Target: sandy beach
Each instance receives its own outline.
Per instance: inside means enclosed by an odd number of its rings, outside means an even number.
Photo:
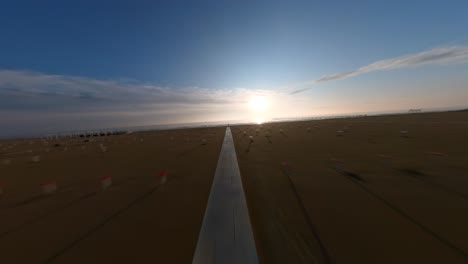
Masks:
[[[468,112],[463,112],[385,116],[241,126],[233,129],[239,164],[245,188],[259,255],[263,263],[466,263],[468,248],[468,169]]]
[[[41,140],[1,141],[1,149],[0,180],[3,186],[3,193],[0,199],[0,246],[3,263],[143,263],[150,259],[163,263],[191,263],[224,135],[225,127],[133,133],[126,135],[90,138],[88,143],[81,138],[52,140],[46,143]],[[40,185],[51,180],[56,180],[57,190],[52,194],[44,196]],[[99,179],[104,176],[112,176],[112,186],[104,190]],[[166,184],[162,185],[160,173],[164,170],[168,171]],[[32,162],[34,156],[40,156],[40,162]]]
[[[261,263],[466,263],[468,248],[468,150],[468,112],[448,112],[441,113],[417,114],[231,126],[258,254]],[[141,263],[150,260],[160,263],[191,263],[201,226],[226,127],[215,127],[130,133],[125,135],[87,138],[71,138],[45,141],[40,139],[1,141],[0,181],[2,188],[0,203],[0,244],[4,263]],[[104,190],[102,186],[106,176],[111,176],[112,185]],[[52,183],[57,188],[44,195],[44,187]],[[165,169],[169,173],[163,180]]]

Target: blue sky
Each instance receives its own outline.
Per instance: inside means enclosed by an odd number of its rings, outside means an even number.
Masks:
[[[468,71],[465,48],[468,44],[468,1],[184,1],[19,1],[0,2],[0,84],[0,115],[7,116],[1,122],[11,132],[53,122],[57,130],[93,128],[99,126],[141,125],[165,123],[212,121],[228,119],[251,119],[255,116],[242,106],[253,94],[260,93],[267,96],[273,110],[282,104],[283,113],[271,111],[263,114],[267,118],[276,117],[394,110],[407,108],[458,107],[468,100]],[[393,59],[448,47],[462,47],[452,52],[442,61],[432,58],[429,64],[404,65],[400,68],[371,71],[347,78],[318,83],[313,82],[325,76],[352,71],[379,61]],[[299,83],[298,89],[312,88],[292,96],[281,89]]]

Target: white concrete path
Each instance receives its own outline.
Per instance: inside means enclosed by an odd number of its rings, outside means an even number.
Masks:
[[[197,245],[192,264],[231,264],[240,263],[245,264],[258,263],[258,259],[246,202],[240,174],[233,140],[230,128],[227,127],[215,174]]]

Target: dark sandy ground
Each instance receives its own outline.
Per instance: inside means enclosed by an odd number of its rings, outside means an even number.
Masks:
[[[83,139],[64,139],[45,142],[37,140],[0,141],[0,181],[3,186],[3,192],[0,196],[0,263],[191,263],[225,131],[225,127],[151,132],[144,132],[125,135],[95,138],[85,144]],[[58,184],[57,193],[47,196],[41,194],[40,184],[53,178]],[[113,186],[103,192],[98,178],[111,174]],[[167,183],[161,187],[160,171],[169,170]],[[40,156],[40,162],[31,161],[34,156]],[[100,143],[106,148],[107,152],[101,150]],[[206,145],[202,145],[202,139],[206,139]]]
[[[468,111],[440,113],[416,114],[268,124],[244,126],[237,126],[232,129],[259,256],[263,263],[468,263]],[[253,136],[253,142],[249,141],[248,136]]]
[[[452,112],[388,116],[237,126],[232,129],[259,256],[262,263],[468,263],[468,112]],[[84,139],[66,139],[44,142],[40,140],[0,141],[0,183],[3,192],[0,196],[0,256],[3,263],[191,263],[225,131],[224,127],[137,133],[117,136],[95,138],[85,144]],[[40,184],[52,179],[58,182],[57,193],[45,196],[41,194]],[[98,178],[110,174],[114,184],[103,192]],[[169,171],[167,184],[162,185],[159,174],[164,168]],[[32,162],[34,156],[40,156],[40,162]]]

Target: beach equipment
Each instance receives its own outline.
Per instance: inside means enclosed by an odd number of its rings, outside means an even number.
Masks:
[[[42,193],[45,195],[49,195],[55,193],[58,187],[57,185],[57,181],[55,180],[49,180],[41,184]]]
[[[105,147],[101,142],[100,144],[100,148],[102,152],[107,152],[107,147]]]
[[[169,172],[168,171],[166,168],[165,170],[161,171],[159,175],[160,177],[160,183],[161,185],[165,185],[167,181],[168,176],[167,178]]]
[[[103,191],[109,188],[110,186],[111,188],[112,182],[112,177],[109,175],[105,175],[107,176],[103,176],[99,178],[100,184],[101,182],[101,187]]]

